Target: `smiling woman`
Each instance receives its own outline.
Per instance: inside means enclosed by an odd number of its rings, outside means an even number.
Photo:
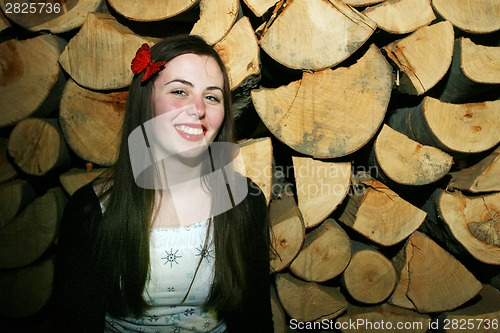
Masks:
[[[232,161],[237,158],[229,81],[223,62],[213,48],[197,36],[178,36],[160,42],[152,47],[143,44],[132,63],[134,74],[128,98],[118,161],[109,173],[77,191],[69,201],[62,222],[59,241],[60,252],[56,266],[54,331],[73,332],[126,332],[130,331],[153,332],[271,332],[273,328],[270,300],[269,229],[266,201],[261,191],[244,176],[231,170]]]

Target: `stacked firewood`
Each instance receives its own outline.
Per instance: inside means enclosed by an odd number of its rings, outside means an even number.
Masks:
[[[112,166],[116,160],[128,86],[131,79],[130,62],[141,43],[153,44],[162,38],[182,33],[199,34],[217,49],[229,71],[243,164],[236,166],[258,184],[268,199],[274,250],[272,257],[272,303],[276,332],[310,328],[348,332],[394,332],[459,331],[490,332],[500,328],[500,2],[496,0],[155,0],[144,2],[129,0],[46,1],[35,6],[29,0],[0,1],[0,28],[0,306],[2,318],[34,318],[50,303],[58,225],[68,196]]]

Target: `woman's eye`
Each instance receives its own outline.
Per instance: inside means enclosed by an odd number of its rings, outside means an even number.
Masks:
[[[212,102],[218,102],[216,103],[220,102],[220,98],[216,97],[218,96],[208,95],[210,96],[206,96],[207,99]]]
[[[175,95],[181,95],[181,96],[186,94],[185,91],[184,91],[180,89],[176,89],[171,92],[171,93]]]

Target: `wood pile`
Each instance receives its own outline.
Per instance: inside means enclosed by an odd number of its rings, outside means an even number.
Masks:
[[[271,262],[273,278],[272,304],[276,333],[307,328],[348,332],[371,332],[378,328],[385,332],[462,332],[460,324],[475,332],[496,331],[500,324],[500,37],[500,1],[494,0],[152,0],[145,3],[129,0],[46,1],[46,6],[30,7],[30,0],[0,2],[0,289],[9,291],[0,296],[0,319],[28,325],[39,321],[49,303],[59,220],[68,196],[115,163],[128,86],[132,77],[130,62],[141,43],[154,44],[161,38],[182,33],[200,34],[218,51],[228,68],[244,165],[237,166],[258,184],[268,199],[275,253]]]

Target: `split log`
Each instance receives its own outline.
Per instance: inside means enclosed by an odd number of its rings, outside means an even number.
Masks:
[[[154,40],[139,36],[127,27],[121,24],[112,16],[108,14],[89,13],[83,25],[76,35],[72,38],[59,58],[59,62],[66,72],[79,84],[90,89],[101,90],[119,89],[129,86],[133,75],[130,68],[131,62],[140,46],[144,43],[153,43]],[[151,8],[154,6],[144,6],[140,4],[141,8]]]
[[[4,138],[0,138],[0,184],[4,183],[17,177],[18,174],[13,164],[9,161],[8,154],[7,149],[8,151],[8,140]]]
[[[6,226],[0,230],[0,268],[18,268],[30,264],[41,256],[49,247],[55,239],[59,221],[62,215],[67,199],[61,188],[53,188],[42,196],[37,198],[31,203],[13,220]]]
[[[302,215],[306,229],[313,227],[324,221],[337,207],[345,198],[349,190],[352,172],[350,162],[324,162],[305,157],[298,157],[292,156],[296,184],[299,209]]]
[[[308,233],[305,237],[303,247],[298,256],[294,259],[289,268],[292,273],[303,280],[315,282],[323,282],[331,279],[341,274],[347,266],[351,257],[351,245],[349,237],[343,229],[332,219],[328,219],[317,228]]]
[[[58,177],[63,188],[70,196],[77,190],[81,187],[89,183],[99,176],[107,170],[106,168],[98,168],[90,170],[90,171],[77,168],[72,168]]]
[[[279,3],[279,0],[243,0],[247,7],[252,11],[255,16],[260,17],[261,17],[266,13],[274,6],[275,6],[278,1]]]
[[[378,178],[387,184],[396,183],[395,185],[419,186],[433,183],[447,175],[451,168],[453,163],[453,158],[449,155],[437,148],[423,145],[394,130],[389,126],[384,124],[374,143],[369,160],[371,165],[377,168],[378,172]]]
[[[214,45],[227,35],[236,21],[239,13],[239,1],[237,0],[211,1],[213,0],[201,0],[199,4],[200,10],[200,18],[194,25],[191,31],[192,34],[201,36],[209,45]],[[239,45],[244,46],[244,41]]]
[[[275,89],[264,88],[253,90],[251,95],[256,110],[265,125],[278,139],[297,151],[318,158],[333,158],[347,155],[354,152],[366,144],[376,133],[385,116],[391,92],[392,70],[384,57],[375,45],[371,45],[359,61],[347,68],[328,69],[313,73],[304,72],[301,80],[289,84]]]
[[[464,74],[473,81],[486,84],[500,84],[500,46],[485,46],[476,44],[467,38],[461,38],[462,63]]]
[[[34,315],[40,311],[48,302],[52,292],[53,283],[54,267],[53,259],[49,258],[30,266],[18,269],[4,271],[0,273],[0,290],[2,290],[2,296],[0,296],[0,315],[7,316],[13,318],[23,318]]]
[[[270,138],[261,138],[257,139],[251,139],[239,142],[240,148],[244,163],[243,168],[235,163],[235,170],[251,179],[261,190],[265,196],[268,204],[271,200],[272,182],[272,168],[273,150],[272,143]]]
[[[500,291],[489,285],[483,284],[482,289],[476,302],[470,305],[451,312],[445,312],[439,315],[437,319],[439,327],[438,332],[457,333],[466,331],[478,333],[496,332],[500,327]]]
[[[338,220],[374,242],[383,246],[390,246],[399,243],[420,227],[425,218],[426,213],[403,199],[381,182],[369,178],[360,180],[355,194],[349,197],[346,205]]]
[[[423,227],[425,232],[437,238],[442,243],[446,244],[447,249],[456,256],[465,257],[468,252],[478,260],[487,264],[500,265],[500,193],[491,194],[468,197],[459,192],[449,192],[437,189],[423,207],[428,213],[428,220]]]
[[[9,40],[0,44],[0,81],[0,99],[2,103],[2,114],[0,118],[0,127],[12,125],[23,119],[33,116],[45,117],[57,107],[65,80],[62,71],[57,62],[62,49],[62,39],[49,34],[45,34],[25,40]]]
[[[274,332],[277,333],[287,333],[287,329],[286,318],[285,313],[279,301],[275,288],[271,285],[271,306],[273,318],[274,328]]]
[[[20,11],[11,10],[6,16],[20,26],[28,30],[37,32],[47,30],[55,34],[66,32],[81,27],[88,12],[97,12],[103,4],[103,0],[67,0],[63,2],[54,0],[47,0],[38,3],[30,0],[19,0],[14,3],[20,3]],[[13,3],[12,1],[2,0],[0,6],[6,14],[6,3]],[[43,2],[44,6],[41,5]]]
[[[500,3],[496,0],[461,0],[457,1],[439,0],[432,0],[432,4],[435,10],[444,18],[452,23],[456,27],[464,31],[471,33],[488,33],[500,30]]]
[[[167,1],[161,0],[157,0],[149,1],[146,7],[142,2],[138,2],[135,0],[108,0],[108,3],[120,14],[130,20],[146,22],[164,20],[176,16],[189,10],[199,3],[200,0],[171,0]]]
[[[8,145],[8,151],[13,160],[20,169],[29,175],[42,176],[55,169],[69,165],[70,158],[68,149],[59,125],[56,119],[28,118],[18,122],[10,134]]]
[[[35,199],[36,194],[32,186],[25,180],[18,179],[0,186],[0,229],[7,225],[11,220],[31,202]]]
[[[403,34],[412,32],[421,27],[429,25],[435,18],[435,16],[431,4],[431,0],[398,0],[394,1],[386,1],[380,4],[369,7],[361,13],[364,14],[375,22],[379,28],[391,33],[398,34]],[[407,15],[410,13],[419,13],[416,15]]]
[[[231,89],[233,92],[233,100],[234,116],[237,120],[241,115],[243,110],[247,109],[252,103],[250,95],[252,89],[256,88],[260,81],[260,51],[256,36],[248,18],[242,17],[236,23],[225,37],[219,42],[214,47],[221,57],[228,71]]]
[[[375,331],[382,331],[385,333],[424,333],[428,332],[428,326],[431,319],[429,315],[416,313],[417,312],[390,305],[386,303],[377,306],[361,307],[350,304],[348,305],[346,313],[337,319],[338,324],[342,333],[371,333]],[[348,324],[356,321],[357,325],[353,327]]]
[[[295,278],[288,274],[280,274],[276,275],[276,290],[280,301],[284,309],[290,317],[299,321],[320,321],[324,319],[334,319],[344,312],[347,306],[347,303],[344,297],[340,292],[338,288],[333,287],[323,286],[313,282],[306,282]]]
[[[293,197],[293,193],[283,193],[275,199],[270,202],[269,211],[271,230],[271,238],[273,247],[277,253],[271,259],[271,268],[273,272],[278,272],[288,267],[293,260],[297,255],[301,249],[305,238],[305,228],[301,217]]]
[[[75,153],[85,161],[89,161],[102,166],[110,166],[114,164],[118,156],[118,151],[121,138],[121,128],[123,123],[126,100],[128,93],[124,92],[101,93],[85,89],[76,84],[73,80],[68,80],[65,88],[63,94],[60,107],[59,120],[63,132],[68,144]]]
[[[368,40],[376,28],[376,24],[368,18],[340,0],[323,1],[319,0],[311,0],[307,1],[290,1],[283,4],[281,11],[274,20],[268,22],[260,38],[260,45],[265,52],[276,61],[290,68],[312,70],[317,71],[332,67],[346,59]]]
[[[497,147],[497,149],[477,163],[471,166],[458,171],[450,172],[451,179],[447,187],[449,189],[457,189],[477,193],[495,191],[500,191],[500,147]]]
[[[341,276],[341,282],[343,287],[354,300],[366,304],[375,304],[380,303],[387,299],[391,294],[396,286],[397,278],[396,271],[391,261],[378,251],[371,247],[360,242],[355,241],[351,241],[352,256],[350,262]]]
[[[442,312],[452,310],[462,305],[476,296],[482,288],[481,284],[462,264],[423,233],[416,231],[410,236],[401,250],[393,259],[393,263],[399,275],[399,281],[389,301],[391,304],[425,313]]]
[[[398,69],[398,77],[396,80],[396,87],[400,92],[416,95],[422,95],[437,84],[444,76],[447,72],[451,64],[453,52],[454,38],[453,26],[450,22],[444,21],[428,26],[422,27],[417,30],[405,38],[395,41],[387,45],[382,48],[394,63]]]

